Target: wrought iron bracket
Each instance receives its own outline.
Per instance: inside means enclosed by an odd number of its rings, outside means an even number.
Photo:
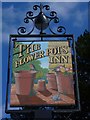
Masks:
[[[52,34],[65,34],[66,32],[66,30],[64,26],[58,26],[56,32],[51,29],[51,27],[50,23],[52,22],[56,23],[56,24],[60,22],[59,18],[58,17],[56,12],[55,11],[51,11],[49,16],[45,15],[45,13],[43,11],[44,9],[48,11],[49,9],[50,11],[50,6],[48,5],[44,5],[44,7],[41,3],[39,7],[39,5],[34,5],[33,8],[34,12],[35,11],[39,9],[40,11],[38,15],[34,16],[34,13],[32,11],[28,11],[26,14],[26,17],[24,19],[24,23],[28,24],[28,23],[32,22],[33,23],[32,28],[29,32],[27,32],[27,28],[25,27],[19,27],[17,31],[19,35],[30,35],[34,30],[36,28],[39,30],[41,35],[43,34],[47,34],[43,32],[45,29],[49,28],[49,30],[51,33]]]

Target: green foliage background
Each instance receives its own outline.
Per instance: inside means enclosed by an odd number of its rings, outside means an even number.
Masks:
[[[40,79],[45,79],[46,81],[46,74],[50,71],[46,68],[41,67],[41,62],[38,60],[34,60],[25,64],[22,65],[16,68],[15,65],[15,61],[19,61],[20,57],[19,59],[18,54],[15,54],[19,52],[19,48],[16,48],[14,47],[13,52],[13,66],[12,64],[13,68],[13,72],[23,70],[30,70],[30,64],[33,64],[35,67],[36,72],[37,70],[36,79],[37,79],[36,84],[39,78]],[[21,59],[22,59],[28,56],[30,54],[26,54],[26,51],[23,51],[23,55]],[[16,42],[15,42],[14,46],[21,45],[19,44],[23,44],[24,43]],[[14,76],[12,82],[13,83],[15,83]],[[25,48],[24,47],[24,49],[25,49]]]

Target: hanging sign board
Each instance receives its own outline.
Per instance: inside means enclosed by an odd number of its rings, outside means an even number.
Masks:
[[[10,53],[9,53],[11,57],[9,60],[10,64],[9,65],[9,77],[10,83],[9,81],[10,88],[9,86],[10,93],[10,97],[9,101],[10,105],[10,108],[17,107],[23,107],[28,106],[28,107],[32,106],[37,106],[37,107],[42,106],[57,107],[57,105],[61,111],[62,109],[66,110],[70,108],[70,109],[74,109],[77,103],[76,99],[78,99],[77,94],[77,80],[76,76],[75,63],[74,58],[75,56],[72,45],[71,46],[70,41],[66,40],[44,40],[42,41],[38,40],[34,41],[30,40],[26,41],[21,40],[19,41],[17,40],[15,41],[11,39],[10,46]]]

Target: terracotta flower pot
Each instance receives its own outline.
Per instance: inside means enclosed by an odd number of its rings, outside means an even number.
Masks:
[[[68,75],[64,77],[66,77],[66,83],[67,81],[66,87],[69,89],[66,89],[67,93],[67,94],[71,94],[74,95],[74,86],[73,81],[74,83],[73,79],[73,75],[71,74]]]
[[[36,71],[17,71],[14,73],[16,88],[16,94],[21,95],[30,95],[33,89],[34,81],[36,75]]]
[[[41,92],[46,90],[46,87],[45,80],[39,80],[38,82],[38,86],[37,90]]]
[[[58,91],[61,93],[68,94],[74,94],[74,90],[73,81],[73,76],[71,75],[65,75],[61,72],[57,72],[56,75],[57,83],[58,87]]]
[[[56,75],[57,87],[59,92],[62,93],[63,93],[63,84],[62,77],[62,73],[58,72],[57,71]]]
[[[57,84],[56,77],[54,73],[49,73],[45,76],[47,76],[48,84],[48,88],[52,89],[57,90]]]

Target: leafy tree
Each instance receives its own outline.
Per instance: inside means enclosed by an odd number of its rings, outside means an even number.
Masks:
[[[77,59],[78,75],[79,81],[80,95],[81,101],[81,105],[83,112],[82,110],[82,114],[84,111],[84,113],[88,111],[89,107],[88,107],[90,103],[89,101],[90,101],[89,93],[90,91],[90,34],[86,29],[85,32],[81,35],[79,36],[76,42],[76,45]]]
[[[90,34],[86,29],[85,32],[81,35],[78,37],[76,44],[77,58],[78,66],[78,70],[79,70],[88,71],[86,72],[90,71],[90,50],[89,52],[90,46]]]
[[[41,79],[43,76],[43,71],[40,70],[37,74],[36,77],[36,79]]]
[[[19,52],[19,48],[17,47],[13,49],[13,72],[23,70],[30,70],[30,64],[33,64],[35,67],[36,72],[37,70],[36,79],[38,79],[42,78],[46,79],[46,74],[48,73],[48,69],[46,68],[42,68],[41,66],[41,62],[38,60],[33,60],[27,63],[20,66],[20,65],[17,67],[15,67],[15,61],[19,61],[20,59],[18,56]],[[23,56],[22,55],[21,59],[26,58],[29,54],[27,56],[26,51],[24,47]],[[15,46],[17,46],[21,44],[22,44],[24,43],[15,42]],[[14,79],[12,82],[13,83],[15,83]]]

